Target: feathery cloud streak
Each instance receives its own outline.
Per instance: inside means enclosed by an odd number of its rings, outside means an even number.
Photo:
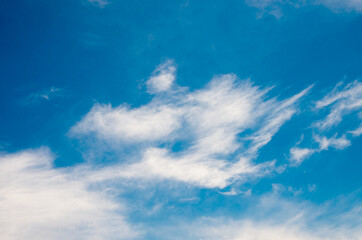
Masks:
[[[354,202],[347,197],[342,197],[338,200],[330,201],[319,206],[307,201],[302,201],[297,199],[289,200],[280,193],[275,191],[256,198],[252,198],[253,204],[249,206],[249,210],[241,216],[232,218],[228,217],[201,217],[192,222],[185,222],[170,230],[177,232],[167,236],[155,234],[158,239],[200,239],[247,240],[251,239],[256,240],[302,240],[306,239],[317,240],[341,240],[354,239],[358,240],[362,239],[361,220],[361,202]],[[344,206],[345,203],[350,203],[349,207]],[[167,227],[164,227],[164,231],[167,232]]]
[[[290,149],[290,160],[292,165],[297,166],[303,161],[314,153],[327,150],[332,148],[337,149],[343,149],[351,145],[351,140],[353,137],[357,137],[361,135],[361,125],[354,129],[349,130],[345,132],[339,137],[335,129],[343,120],[345,116],[351,115],[358,118],[359,122],[361,122],[362,116],[362,84],[357,80],[353,82],[345,85],[343,82],[338,83],[334,89],[320,100],[315,103],[315,109],[320,111],[321,110],[328,111],[328,115],[312,124],[313,129],[319,131],[319,134],[314,134],[312,141],[318,144],[318,147],[314,148],[300,148],[298,145]],[[332,131],[333,135],[329,137],[323,136],[330,134]]]
[[[310,87],[287,99],[283,100],[267,97],[268,90],[255,86],[248,80],[241,81],[233,74],[220,75],[216,77],[203,89],[191,91],[175,85],[166,88],[164,82],[172,83],[175,77],[176,68],[171,61],[167,61],[158,67],[154,74],[147,82],[147,86],[159,90],[151,92],[156,95],[149,104],[136,108],[131,108],[125,105],[114,107],[107,105],[96,104],[85,117],[71,129],[71,135],[80,137],[90,135],[117,148],[123,148],[137,144],[140,153],[138,157],[140,160],[133,163],[120,164],[109,169],[113,174],[108,173],[103,175],[133,178],[148,178],[170,179],[210,188],[216,187],[223,188],[235,180],[243,181],[264,175],[273,170],[274,166],[274,161],[255,164],[252,161],[261,147],[267,144],[282,125],[296,113],[299,100],[309,91]],[[180,142],[188,144],[185,148],[177,151],[173,150],[173,146]],[[251,134],[240,137],[246,130],[252,130]],[[100,179],[100,173],[96,173]]]

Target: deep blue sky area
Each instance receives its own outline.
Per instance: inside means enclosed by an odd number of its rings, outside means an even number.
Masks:
[[[148,105],[156,94],[149,91],[150,77],[159,65],[171,58],[177,71],[175,83],[192,93],[205,88],[213,77],[233,73],[241,80],[248,79],[261,89],[272,88],[263,98],[279,101],[290,97],[313,85],[309,93],[301,99],[293,117],[280,126],[268,143],[255,154],[251,161],[257,165],[274,160],[279,170],[221,187],[194,186],[174,179],[151,186],[134,183],[124,188],[125,183],[115,185],[128,190],[115,190],[115,198],[132,206],[126,216],[130,223],[145,227],[144,239],[169,239],[152,229],[153,225],[168,226],[166,233],[182,228],[171,226],[173,222],[192,221],[199,217],[232,218],[249,215],[251,219],[263,218],[254,210],[260,208],[258,197],[278,192],[285,200],[310,202],[321,209],[330,201],[352,195],[358,203],[362,184],[361,137],[351,132],[361,125],[361,108],[345,109],[361,100],[360,89],[349,99],[341,98],[342,119],[334,128],[319,129],[316,124],[327,116],[334,105],[316,109],[315,104],[329,94],[339,82],[350,83],[356,81],[355,89],[359,89],[362,75],[362,4],[357,0],[346,0],[347,7],[339,9],[327,1],[308,1],[304,4],[270,2],[262,7],[252,0],[148,1],[144,0],[124,1],[110,1],[64,0],[60,1],[26,0],[17,1],[3,0],[0,9],[0,151],[5,154],[46,146],[55,154],[54,169],[71,168],[83,164],[107,165],[122,162],[143,147],[171,147],[174,157],[194,143],[176,139],[166,142],[130,144],[115,150],[114,145],[94,140],[94,134],[76,138],[70,131],[90,110],[96,104],[109,104],[113,107],[121,105],[133,109]],[[291,165],[291,149],[296,146],[315,150],[301,164]],[[344,137],[351,143],[342,146],[331,143],[325,150],[319,145],[316,136],[324,136],[328,139]],[[259,129],[255,126],[238,135],[238,142]],[[233,163],[235,154],[225,158]],[[133,155],[130,161],[134,161],[141,155]],[[148,186],[152,194],[144,194]],[[133,185],[143,186],[141,191]],[[246,148],[250,145],[241,143]]]

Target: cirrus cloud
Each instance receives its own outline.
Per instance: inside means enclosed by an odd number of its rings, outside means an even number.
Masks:
[[[240,80],[233,74],[215,76],[208,85],[201,89],[194,91],[190,91],[174,84],[172,90],[160,95],[155,95],[151,102],[136,108],[132,108],[122,105],[114,108],[109,105],[96,104],[70,131],[71,135],[81,138],[91,135],[100,141],[117,149],[129,147],[138,147],[138,152],[131,156],[120,156],[127,162],[118,164],[109,169],[113,174],[104,174],[105,178],[118,177],[153,179],[171,179],[209,188],[217,187],[223,188],[235,181],[244,181],[265,175],[274,169],[275,160],[254,165],[253,160],[261,148],[269,142],[282,125],[292,117],[297,111],[297,105],[301,98],[306,95],[312,86],[289,98],[283,100],[267,97],[270,88],[261,88],[253,85],[250,80]],[[169,71],[177,71],[173,61],[168,60],[156,68],[157,74],[165,74],[169,77]],[[158,86],[159,82],[163,82],[166,78],[157,76],[150,77],[153,86]],[[184,148],[174,151],[176,144],[185,144]],[[98,178],[102,178],[100,173],[97,173]]]

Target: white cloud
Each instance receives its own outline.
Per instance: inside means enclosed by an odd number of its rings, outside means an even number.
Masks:
[[[349,134],[350,132],[353,136],[357,137],[361,135],[362,133],[362,123],[359,127],[354,130],[348,131]]]
[[[47,148],[41,148],[37,150],[29,150],[13,154],[4,154],[0,156],[0,239],[34,239],[38,240],[47,239],[117,239],[127,239],[135,237],[136,233],[127,223],[121,214],[124,210],[120,204],[111,200],[110,196],[103,192],[94,191],[80,178],[69,169],[58,169],[52,168],[53,156]]]
[[[178,239],[239,240],[303,240],[307,239],[316,240],[346,240],[351,239],[362,240],[361,215],[361,203],[351,204],[351,207],[342,210],[335,204],[332,201],[318,206],[305,201],[289,201],[282,197],[277,193],[272,194],[268,194],[253,200],[256,205],[250,204],[248,212],[242,214],[242,217],[229,218],[225,217],[203,217],[191,222],[180,224],[177,228],[178,234],[168,234],[167,238],[160,237],[157,239]],[[342,198],[342,200],[348,202],[347,198]]]
[[[240,181],[245,181],[262,176],[274,169],[275,162],[269,162],[257,165],[253,165],[245,159],[243,159],[233,165],[226,161],[217,159],[204,157],[196,154],[192,154],[181,157],[175,157],[163,149],[153,148],[155,149],[147,149],[141,161],[137,163],[125,165],[112,166],[96,172],[87,179],[91,182],[96,181],[103,181],[122,178],[126,179],[161,180],[166,179],[184,182],[202,187],[211,188],[223,188],[232,183],[236,178]]]
[[[342,136],[338,138],[336,133],[335,135],[329,138],[325,136],[314,135],[313,140],[320,145],[316,148],[301,148],[296,146],[291,148],[289,158],[290,166],[294,167],[298,166],[306,159],[315,153],[331,149],[331,148],[339,150],[343,150],[344,149],[351,145],[351,141],[347,139],[345,135]]]
[[[358,13],[362,13],[362,0],[245,0],[246,4],[252,7],[254,7],[260,10],[260,15],[267,14],[273,15],[277,18],[282,17],[283,13],[283,6],[288,5],[297,8],[305,6],[316,5],[322,5],[328,8],[337,13],[340,12],[349,12],[353,11]]]
[[[362,12],[362,0],[317,0],[316,3],[325,5],[327,7],[336,12],[345,11],[349,12],[350,11],[354,11],[360,13]]]
[[[75,136],[81,137],[93,133],[102,141],[106,142],[116,148],[121,148],[128,144],[137,143],[138,151],[138,156],[122,156],[123,159],[128,157],[132,158],[134,163],[114,166],[109,170],[114,173],[105,175],[117,177],[152,179],[170,179],[210,188],[217,187],[222,188],[236,180],[245,181],[269,173],[274,167],[274,161],[256,165],[252,161],[261,147],[268,143],[281,126],[295,114],[298,101],[309,91],[310,87],[290,98],[280,101],[274,98],[267,99],[266,95],[269,89],[261,89],[255,86],[248,80],[241,81],[232,73],[215,77],[205,88],[191,92],[174,84],[174,90],[166,95],[156,95],[150,103],[137,108],[129,108],[122,105],[114,108],[108,105],[95,105],[83,119],[72,128],[71,133]],[[172,145],[178,142],[187,144],[186,148],[176,151],[172,151]],[[252,131],[247,136],[237,137],[247,130]],[[162,66],[157,71],[161,71],[166,67]],[[98,178],[102,178],[101,173],[97,173]]]
[[[295,188],[291,186],[285,186],[281,184],[277,184],[275,183],[273,184],[272,185],[272,192],[276,194],[290,194],[288,195],[292,194],[294,196],[300,195],[306,192],[306,191],[311,192],[315,191],[316,187],[316,185],[310,184],[309,185],[305,187]]]
[[[109,2],[108,0],[88,0],[89,2],[96,6],[101,7],[99,8],[103,8],[110,3]]]
[[[351,145],[350,137],[357,137],[361,135],[362,131],[361,125],[353,130],[346,131],[341,137],[337,137],[337,133],[330,137],[322,136],[329,133],[329,131],[336,130],[334,128],[340,124],[345,116],[358,112],[358,119],[361,120],[362,98],[362,84],[357,80],[346,85],[342,82],[338,83],[334,89],[320,100],[315,103],[315,109],[320,110],[329,110],[327,116],[311,124],[313,129],[320,131],[320,134],[314,134],[313,141],[318,143],[319,147],[305,148],[301,148],[297,146],[290,148],[290,160],[291,166],[297,166],[308,157],[317,152],[328,150],[332,148],[341,150]],[[348,139],[347,134],[351,134]],[[300,145],[299,141],[296,145]]]
[[[25,98],[21,100],[21,104],[28,105],[35,105],[45,101],[49,101],[54,99],[55,98],[64,96],[66,94],[66,90],[61,88],[51,87],[49,89],[45,89],[37,92],[32,93]]]
[[[304,148],[294,147],[290,149],[290,157],[291,165],[296,166],[300,165],[305,159],[312,155],[315,151],[314,149]]]
[[[281,102],[277,104],[277,106],[274,111],[270,112],[266,118],[266,124],[258,131],[251,137],[253,143],[251,147],[250,147],[248,151],[254,154],[262,147],[270,141],[272,137],[286,121],[290,120],[290,119],[296,112],[295,104],[299,101],[299,99],[308,93],[313,86],[313,85],[310,86],[294,96]]]
[[[223,219],[215,220],[212,219],[208,221],[201,221],[204,226],[199,229],[195,229],[195,234],[201,239],[216,240],[245,240],[243,239],[252,240],[303,240],[307,239],[312,240],[344,240],[353,239],[358,240],[362,239],[360,236],[361,232],[357,228],[352,231],[348,229],[336,229],[332,226],[323,226],[323,228],[314,230],[305,229],[297,224],[291,223],[280,224],[266,223],[261,223],[248,220],[232,221]],[[204,227],[205,225],[209,225],[208,227]]]
[[[344,136],[337,138],[335,134],[332,138],[328,138],[324,136],[321,137],[321,136],[316,135],[314,138],[317,143],[319,143],[319,150],[327,150],[331,147],[337,149],[343,149],[351,145],[351,143],[347,138],[346,140],[346,136]]]
[[[174,64],[173,60],[166,60],[166,61],[160,64],[152,74],[152,75],[148,80],[146,83],[148,88],[149,93],[154,93],[163,92],[168,90],[171,88],[176,76],[176,67]]]
[[[112,141],[133,142],[152,141],[159,140],[168,136],[180,126],[180,122],[179,118],[180,112],[178,109],[174,109],[166,104],[163,105],[157,104],[151,104],[135,109],[131,109],[126,106],[121,106],[113,108],[109,105],[95,105],[87,115],[71,130],[72,134],[78,134],[95,133],[97,137],[105,140]]]
[[[354,111],[360,111],[362,108],[362,85],[359,81],[355,81],[349,84],[348,84],[342,89],[339,88],[344,85],[343,83],[339,83],[332,92],[328,94],[321,100],[316,102],[316,109],[330,108],[330,111],[326,118],[316,123],[317,127],[323,130],[339,124],[342,120],[343,116],[350,113]]]
[[[299,7],[306,4],[306,0],[245,0],[246,4],[252,7],[256,8],[260,10],[259,16],[261,16],[266,13],[274,16],[278,18],[282,17],[283,13],[282,9],[283,5],[287,5],[285,4],[291,5],[295,7]]]
[[[314,237],[313,234],[301,230],[291,224],[289,225],[272,225],[256,223],[255,222],[244,220],[246,221],[241,221],[229,222],[228,224],[222,223],[219,225],[214,226],[203,229],[201,233],[207,237],[205,239],[213,240],[211,239],[230,240],[241,240],[245,239],[262,240],[303,240],[307,239],[314,240],[319,240],[323,238]]]

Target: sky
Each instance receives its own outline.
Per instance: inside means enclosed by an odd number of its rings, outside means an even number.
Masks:
[[[185,0],[167,1],[71,0],[55,1],[25,0],[17,1],[3,0],[0,11],[0,239],[9,240],[112,239],[159,240],[167,239],[228,240],[327,240],[362,239],[362,31],[362,0]]]

